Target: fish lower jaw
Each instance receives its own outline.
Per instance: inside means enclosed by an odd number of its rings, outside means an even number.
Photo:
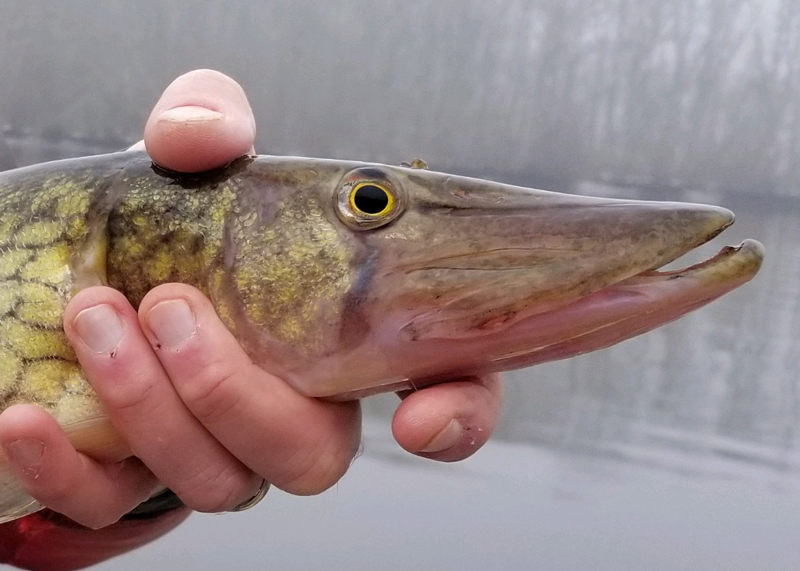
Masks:
[[[693,272],[697,272],[710,267],[714,267],[719,265],[733,255],[743,251],[743,255],[746,255],[751,262],[757,262],[759,266],[754,269],[757,271],[764,256],[764,250],[763,245],[756,241],[748,239],[737,246],[727,246],[723,248],[715,255],[708,259],[684,268],[669,270],[653,269],[640,273],[625,282],[631,282],[653,278],[669,278],[680,277]]]

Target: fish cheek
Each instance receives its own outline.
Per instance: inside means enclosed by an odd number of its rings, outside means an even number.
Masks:
[[[319,205],[304,199],[300,193],[288,197],[267,224],[258,220],[234,219],[231,228],[232,238],[236,249],[233,272],[236,289],[247,320],[265,336],[264,344],[278,342],[305,358],[322,356],[337,350],[340,326],[346,301],[353,279],[350,263],[351,249]]]

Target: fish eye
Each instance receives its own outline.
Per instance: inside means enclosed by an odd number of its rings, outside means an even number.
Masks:
[[[387,189],[377,183],[371,182],[362,182],[353,187],[350,194],[350,206],[355,213],[370,216],[381,216],[391,211],[395,203],[395,199]]]
[[[392,179],[389,174],[376,167],[362,167],[347,174],[344,178],[334,199],[334,205],[338,216],[345,224],[354,229],[365,230],[377,228],[385,225],[396,219],[403,210],[405,202],[404,195],[401,188]]]

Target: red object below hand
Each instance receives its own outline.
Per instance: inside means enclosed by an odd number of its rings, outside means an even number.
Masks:
[[[125,553],[148,543],[164,535],[185,520],[191,512],[189,508],[181,507],[157,515],[123,519],[113,525],[97,530],[84,527],[55,512],[44,510],[14,521],[0,525],[0,562],[33,571],[69,571],[84,568]]]

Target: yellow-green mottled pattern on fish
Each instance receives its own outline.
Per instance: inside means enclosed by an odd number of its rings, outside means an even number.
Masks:
[[[90,197],[81,181],[69,176],[42,179],[37,189],[14,185],[0,185],[0,363],[0,387],[3,408],[19,402],[32,402],[43,406],[54,414],[60,422],[70,422],[95,413],[97,406],[62,330],[62,316],[65,304],[76,287],[71,265],[73,252],[85,251],[89,234],[86,223]]]
[[[320,317],[319,307],[328,307],[331,319],[350,285],[347,255],[320,205],[301,193],[281,192],[280,188],[298,187],[291,172],[261,182],[277,191],[271,203],[240,194],[241,181],[229,170],[225,177],[184,178],[170,181],[142,156],[123,155],[118,168],[100,159],[101,169],[93,165],[54,173],[36,171],[0,185],[0,356],[4,365],[0,378],[3,409],[17,402],[33,402],[47,408],[62,425],[79,421],[99,410],[62,330],[62,314],[67,301],[78,290],[89,285],[108,284],[121,290],[136,305],[153,286],[171,281],[196,285],[214,300],[222,317],[232,330],[242,329],[241,314],[246,313],[248,331],[240,331],[245,343],[255,335],[248,329],[268,325],[274,340],[315,350],[323,347],[319,328],[308,326]]]

